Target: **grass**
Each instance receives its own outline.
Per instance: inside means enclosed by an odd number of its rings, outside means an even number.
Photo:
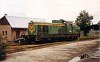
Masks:
[[[98,36],[99,37],[95,36],[82,36],[78,38],[78,41],[88,40],[99,39],[100,37]]]

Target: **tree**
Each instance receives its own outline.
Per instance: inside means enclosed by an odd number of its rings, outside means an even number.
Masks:
[[[6,56],[6,51],[7,43],[6,45],[5,41],[1,36],[0,34],[0,60],[4,59]]]
[[[76,23],[80,28],[80,30],[84,31],[84,35],[87,35],[87,31],[82,28],[84,28],[91,25],[91,21],[93,18],[93,16],[90,16],[89,13],[84,10],[82,11],[81,11],[79,15],[76,19],[75,21]]]

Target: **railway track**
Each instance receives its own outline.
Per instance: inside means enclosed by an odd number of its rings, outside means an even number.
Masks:
[[[72,42],[67,41],[63,41],[61,42],[56,42],[50,43],[38,44],[30,44],[32,45],[28,44],[12,44],[8,45],[7,50],[7,52],[8,54],[17,52],[21,51],[32,50],[38,49],[45,48],[53,46],[55,46],[67,44],[75,42],[76,41],[70,41]]]

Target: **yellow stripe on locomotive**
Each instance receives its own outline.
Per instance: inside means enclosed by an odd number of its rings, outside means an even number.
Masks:
[[[28,34],[30,35],[33,35],[35,31],[35,27],[33,21],[31,21],[28,25],[28,32],[29,30]]]

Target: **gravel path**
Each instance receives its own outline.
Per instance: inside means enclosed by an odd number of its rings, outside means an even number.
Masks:
[[[83,53],[88,51],[93,48],[98,44],[99,44],[99,41],[100,39],[97,40],[85,41],[73,43],[62,45],[56,46],[45,48],[34,50],[30,51],[26,51],[18,52],[10,54],[7,55],[7,59],[6,59],[3,61],[1,62],[67,62],[73,58]]]

